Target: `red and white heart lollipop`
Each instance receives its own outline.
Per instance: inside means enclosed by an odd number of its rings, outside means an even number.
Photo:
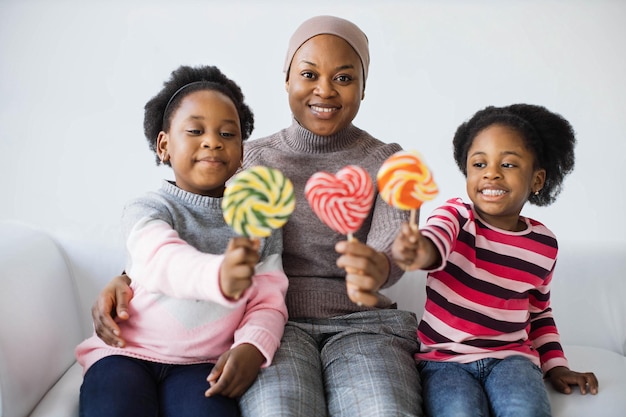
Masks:
[[[311,176],[305,185],[305,195],[312,209],[321,220],[332,229],[348,236],[348,240],[352,239],[352,234],[359,229],[369,214],[373,203],[374,195],[373,183],[367,171],[359,166],[350,165],[341,169],[335,174],[324,172],[318,172]]]

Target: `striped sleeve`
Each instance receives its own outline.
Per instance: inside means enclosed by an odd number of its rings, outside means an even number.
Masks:
[[[447,261],[458,237],[466,217],[460,213],[467,210],[459,199],[448,200],[447,204],[435,209],[428,219],[425,226],[420,231],[422,235],[428,238],[433,242],[440,254],[442,261],[441,265],[433,271],[443,270],[446,267]]]
[[[565,357],[560,338],[550,305],[550,285],[553,274],[553,269],[542,286],[529,292],[530,316],[530,324],[529,339],[532,340],[533,346],[539,354],[543,373],[545,373],[557,366],[564,366],[569,367],[567,359]]]

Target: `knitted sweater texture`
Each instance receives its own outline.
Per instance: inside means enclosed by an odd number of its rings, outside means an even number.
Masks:
[[[420,231],[435,243],[444,262],[439,269],[429,272],[427,280],[427,298],[424,314],[418,328],[418,336],[421,343],[421,353],[417,354],[417,359],[466,363],[485,358],[503,358],[514,355],[526,356],[546,372],[556,366],[568,366],[560,343],[560,339],[550,306],[550,287],[558,251],[556,237],[544,225],[534,220],[522,217],[528,227],[522,232],[512,232],[491,227],[478,217],[471,204],[464,203],[459,199],[452,199],[434,211]]]
[[[235,234],[222,217],[221,199],[191,194],[164,180],[161,189],[131,202],[125,207],[122,222],[129,256],[126,270],[132,278],[133,299],[129,306],[130,319],[118,323],[127,346],[121,349],[106,345],[95,334],[77,347],[76,354],[85,372],[96,361],[108,355],[124,355],[160,363],[183,364],[214,362],[227,350],[244,343],[253,344],[265,357],[265,366],[271,363],[274,354],[280,343],[287,317],[284,297],[288,282],[281,265],[282,240],[280,229],[261,242],[261,260],[256,269],[252,285],[237,302],[224,297],[219,284],[219,272],[228,242]]]
[[[402,148],[397,144],[386,144],[374,138],[366,132],[352,125],[331,136],[317,136],[294,121],[290,127],[267,137],[247,142],[244,148],[244,167],[262,165],[279,169],[293,182],[296,199],[296,209],[283,229],[284,242],[283,255],[283,266],[289,282],[286,300],[290,318],[326,318],[369,309],[364,307],[359,307],[348,298],[345,283],[345,271],[336,265],[338,254],[334,248],[336,242],[347,239],[346,237],[330,229],[314,214],[305,197],[304,190],[307,180],[317,171],[325,171],[333,174],[348,165],[358,165],[366,169],[375,183],[377,172],[384,160]],[[391,245],[401,223],[407,219],[407,214],[387,205],[376,193],[374,206],[369,216],[354,237],[389,256]],[[390,261],[391,271],[386,286],[393,285],[401,276],[403,271]],[[383,296],[377,308],[393,308],[390,300]]]

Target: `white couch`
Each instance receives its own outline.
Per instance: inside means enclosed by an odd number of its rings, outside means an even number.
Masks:
[[[0,359],[0,417],[73,417],[78,415],[78,396],[82,373],[74,358],[74,347],[92,331],[90,307],[101,287],[122,269],[123,248],[105,247],[97,242],[78,241],[51,235],[28,225],[0,220]],[[562,243],[560,259],[553,287],[553,307],[567,355],[573,369],[581,371],[594,370],[600,381],[600,392],[597,396],[565,395],[550,391],[554,417],[605,416],[626,416],[626,280],[622,277],[626,268],[626,248],[609,245],[601,246],[570,247]],[[410,273],[397,285],[385,291],[399,302],[399,306],[420,313],[424,297],[424,280],[421,273]]]

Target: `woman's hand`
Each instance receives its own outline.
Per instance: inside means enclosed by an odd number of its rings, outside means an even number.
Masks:
[[[260,242],[258,239],[253,239],[241,237],[230,239],[220,271],[220,287],[224,295],[229,298],[236,300],[240,298],[244,291],[252,285],[252,277],[255,271],[255,267],[260,258],[259,252]]]
[[[240,397],[246,391],[256,378],[261,367],[265,359],[259,350],[253,345],[244,343],[228,351],[221,355],[207,379],[211,387],[204,393],[208,397],[215,395],[221,395],[232,398]]]
[[[598,393],[599,384],[595,374],[591,372],[581,373],[573,371],[568,368],[563,366],[559,366],[551,369],[546,376],[550,381],[553,387],[558,391],[565,394],[569,394],[572,392],[571,385],[578,385],[581,394],[585,395],[588,392],[594,395]]]
[[[93,323],[96,334],[107,344],[116,347],[125,347],[125,342],[121,335],[120,329],[115,320],[116,316],[119,320],[126,320],[129,318],[128,309],[128,305],[133,295],[133,291],[130,287],[130,278],[124,274],[113,278],[104,288],[93,305],[91,310]]]
[[[386,255],[356,240],[338,242],[335,247],[336,251],[341,255],[337,260],[337,265],[347,271],[346,279],[347,291],[350,299],[358,305],[375,306],[378,302],[378,291],[388,279],[390,268],[389,261]]]

